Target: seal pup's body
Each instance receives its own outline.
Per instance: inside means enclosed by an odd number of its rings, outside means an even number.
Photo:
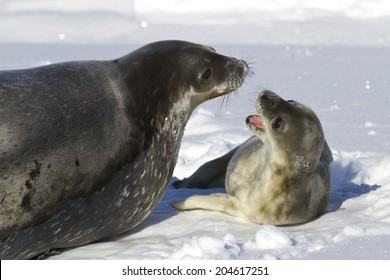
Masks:
[[[225,184],[227,194],[218,193],[205,196],[192,196],[182,201],[172,202],[173,206],[180,210],[203,209],[223,212],[233,216],[243,218],[251,222],[261,224],[288,225],[308,222],[324,212],[330,199],[330,178],[329,165],[332,160],[332,156],[324,137],[320,122],[314,112],[307,107],[294,101],[286,101],[270,91],[265,91],[260,94],[256,104],[259,115],[249,116],[246,121],[248,127],[255,135],[233,151],[224,156],[206,164],[210,166],[219,166],[219,171],[227,164]],[[186,180],[182,185],[193,186],[199,182],[214,181],[222,174],[209,171],[207,177],[203,176],[205,167],[201,167],[195,174]]]
[[[195,107],[206,100],[226,94],[238,88],[248,72],[247,64],[243,61],[217,54],[213,48],[182,41],[163,41],[147,45],[121,58],[110,61],[87,61],[69,62],[29,69],[0,72],[0,259],[31,258],[52,249],[74,247],[123,233],[136,226],[149,215],[164,194],[172,175],[185,125]]]

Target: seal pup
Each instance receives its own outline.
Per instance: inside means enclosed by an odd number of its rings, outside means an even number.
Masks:
[[[246,117],[246,125],[255,135],[231,152],[205,165],[219,167],[216,173],[209,171],[204,177],[206,166],[199,168],[197,172],[183,183],[188,186],[196,184],[200,181],[209,183],[222,175],[218,172],[227,164],[225,185],[227,194],[219,193],[203,196],[192,196],[182,201],[174,201],[171,205],[179,210],[201,209],[218,211],[242,218],[254,223],[263,224],[286,225],[298,224],[308,222],[324,212],[329,202],[331,181],[329,167],[332,160],[331,152],[324,138],[324,134],[319,120],[313,111],[306,106],[292,100],[286,101],[271,91],[263,91],[259,96],[256,103],[256,107],[259,114]]]
[[[136,226],[149,215],[164,194],[172,175],[186,123],[195,107],[205,101],[234,91],[242,84],[248,72],[247,62],[218,54],[212,47],[181,41],[161,41],[144,46],[127,55],[111,61],[85,61],[67,62],[29,69],[0,72],[0,259],[32,258],[53,249],[75,247],[123,233]]]

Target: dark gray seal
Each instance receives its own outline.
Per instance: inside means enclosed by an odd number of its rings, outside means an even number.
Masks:
[[[201,209],[218,211],[242,218],[254,223],[263,224],[286,225],[298,224],[310,221],[324,212],[329,202],[330,196],[331,180],[329,166],[332,161],[332,154],[326,142],[320,121],[312,110],[306,106],[291,100],[287,101],[270,91],[264,91],[259,95],[256,105],[259,115],[254,115],[247,117],[246,122],[248,127],[255,135],[238,147],[225,155],[206,164],[198,169],[191,177],[175,184],[176,187],[193,187],[200,184],[213,185],[226,175],[225,186],[227,194],[221,193],[212,194],[207,196],[192,196],[182,201],[178,201],[171,203],[176,209],[183,210]]]
[[[123,233],[136,226],[149,215],[163,195],[171,178],[176,162],[181,140],[186,123],[195,107],[205,101],[234,91],[242,84],[248,72],[248,66],[244,61],[218,54],[213,48],[184,41],[163,41],[147,45],[123,57],[110,61],[85,61],[61,63],[31,69],[0,72],[0,255],[1,259],[33,258],[53,249],[74,247]]]

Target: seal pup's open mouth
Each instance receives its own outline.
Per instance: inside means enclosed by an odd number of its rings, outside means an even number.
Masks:
[[[247,117],[246,121],[247,125],[251,127],[252,129],[264,131],[264,128],[263,123],[259,115],[251,115]]]

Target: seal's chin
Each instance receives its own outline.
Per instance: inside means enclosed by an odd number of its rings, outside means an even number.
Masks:
[[[246,123],[249,128],[253,131],[258,132],[264,132],[265,130],[263,123],[260,116],[258,115],[251,115],[246,118]]]

